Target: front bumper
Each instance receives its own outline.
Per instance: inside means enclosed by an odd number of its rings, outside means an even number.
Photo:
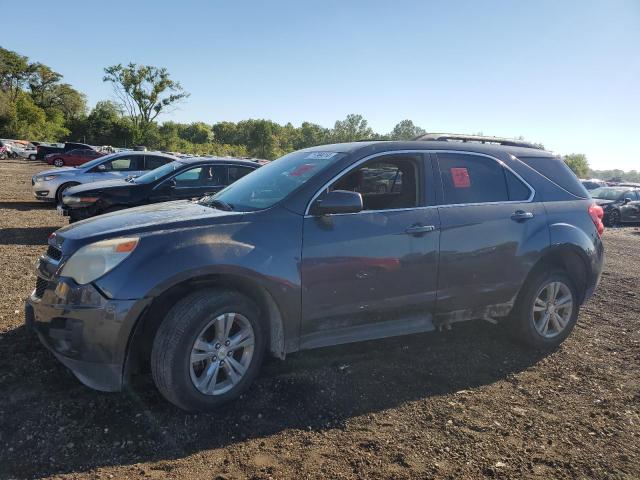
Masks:
[[[55,201],[55,193],[59,185],[52,183],[51,181],[47,182],[35,182],[32,178],[32,191],[35,198],[42,201]]]
[[[124,369],[127,345],[135,323],[148,302],[144,300],[118,300],[108,299],[92,285],[78,285],[70,278],[49,276],[52,266],[56,268],[56,263],[42,256],[38,263],[38,280],[36,288],[25,304],[25,324],[37,333],[41,341],[55,356],[59,361],[71,370],[82,383],[94,389],[102,391],[121,391],[124,384]]]

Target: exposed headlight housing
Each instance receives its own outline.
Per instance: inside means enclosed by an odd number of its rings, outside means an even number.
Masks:
[[[71,278],[81,285],[89,283],[97,279],[113,269],[128,257],[134,250],[139,242],[139,237],[131,237],[127,238],[122,238],[106,240],[87,245],[81,248],[75,253],[71,257],[64,265],[61,274]]]

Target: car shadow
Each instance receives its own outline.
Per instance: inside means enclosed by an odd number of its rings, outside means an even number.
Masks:
[[[36,210],[55,210],[55,203],[51,202],[29,201],[17,201],[15,202],[0,202],[0,209],[7,210],[25,211]]]
[[[160,462],[155,468],[172,468],[166,461],[185,457],[200,451],[230,446],[248,439],[264,439],[289,429],[322,431],[328,429],[345,428],[349,419],[364,415],[372,415],[409,402],[426,401],[431,397],[454,393],[467,394],[469,390],[506,379],[538,362],[547,353],[528,350],[511,343],[500,328],[483,322],[473,322],[457,326],[450,332],[414,335],[327,348],[290,355],[285,361],[269,360],[251,389],[239,399],[210,414],[188,414],[172,406],[161,397],[148,376],[143,376],[125,393],[100,393],[83,386],[40,345],[35,335],[21,326],[0,336],[0,391],[4,397],[0,406],[0,441],[10,444],[14,454],[0,448],[0,476],[32,477],[84,472],[103,466],[126,465],[142,462]],[[431,418],[435,422],[445,419]]]
[[[47,226],[43,227],[26,227],[4,228],[0,229],[0,245],[47,245],[47,240],[50,234],[62,227],[59,226]]]

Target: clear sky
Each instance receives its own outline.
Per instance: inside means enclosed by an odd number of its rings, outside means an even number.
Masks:
[[[6,13],[0,35],[0,45],[44,63],[63,74],[66,81],[87,94],[90,105],[113,96],[109,85],[102,82],[102,68],[111,64],[134,62],[166,67],[192,96],[176,111],[160,119],[189,122],[268,118],[280,123],[310,121],[329,127],[350,113],[362,113],[376,132],[388,133],[397,122],[408,117],[428,131],[474,133],[513,137],[521,135],[559,153],[585,152],[594,168],[640,169],[640,0],[542,0],[530,1],[470,0],[412,1],[390,0],[206,1],[114,0],[100,1],[0,0],[1,10]]]

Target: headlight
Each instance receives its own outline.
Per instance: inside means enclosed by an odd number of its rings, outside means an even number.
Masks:
[[[47,175],[45,176],[36,176],[35,179],[36,182],[47,181],[53,180],[53,179],[57,178],[57,175]]]
[[[139,241],[139,237],[131,237],[100,241],[80,248],[65,264],[60,275],[70,277],[80,284],[86,284],[91,282],[110,271],[127,258],[133,251],[136,247]]]
[[[88,197],[68,196],[63,196],[63,203],[66,205],[89,204],[97,202],[99,199],[99,197]]]

